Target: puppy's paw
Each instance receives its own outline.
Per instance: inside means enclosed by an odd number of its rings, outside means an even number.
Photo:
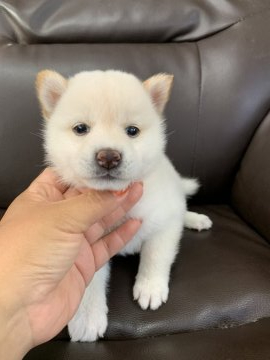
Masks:
[[[168,283],[160,279],[142,279],[138,278],[135,283],[133,288],[133,292],[134,300],[137,300],[140,306],[144,310],[150,308],[151,310],[155,310],[159,308],[162,304],[166,302],[168,298],[169,290]]]
[[[194,212],[190,212],[188,211],[185,216],[185,221],[184,223],[185,227],[191,229],[199,231],[206,230],[210,229],[212,226],[212,222],[208,216],[201,214],[196,213]]]
[[[212,226],[212,222],[208,216],[202,214],[198,214],[198,216],[196,220],[192,225],[193,225],[193,229],[198,231],[207,230],[211,228]]]
[[[72,341],[74,342],[78,341],[83,342],[91,342],[95,341],[99,338],[103,337],[108,325],[107,315],[108,311],[107,307],[103,309],[98,309],[92,310],[87,313],[79,310],[71,320],[68,325],[68,330]]]

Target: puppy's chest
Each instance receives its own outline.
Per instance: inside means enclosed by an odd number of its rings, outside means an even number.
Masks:
[[[152,219],[151,221],[152,215],[151,217],[152,212],[150,208],[149,211],[146,211],[146,205],[142,199],[131,211],[127,213],[127,214],[117,226],[118,226],[122,223],[131,218],[134,219],[139,219],[143,222],[139,230],[133,238],[125,247],[120,253],[122,255],[132,254],[140,252],[142,244],[152,230],[153,225],[151,225]]]
[[[142,244],[149,239],[153,237],[155,233],[159,232],[161,230],[165,227],[167,222],[170,215],[170,206],[163,203],[162,207],[162,199],[157,195],[153,197],[145,194],[136,206],[126,215],[125,219],[131,218],[136,219],[142,220],[142,224],[138,232],[133,238],[125,247],[120,253],[121,255],[132,254],[140,252]]]

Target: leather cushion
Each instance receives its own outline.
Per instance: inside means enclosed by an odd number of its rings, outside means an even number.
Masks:
[[[270,200],[270,167],[269,163],[270,145],[270,115],[269,113],[258,129],[243,159],[233,187],[232,199],[235,207],[244,219],[255,227],[257,231],[258,231],[270,241],[270,228],[269,224],[270,214],[270,208],[269,204]]]
[[[98,360],[118,360],[122,359],[137,360],[162,360],[166,359],[173,360],[227,360],[231,359],[236,360],[264,360],[269,359],[270,347],[269,339],[270,335],[270,319],[265,319],[254,323],[236,328],[200,331],[189,333],[181,333],[169,336],[162,336],[142,339],[121,341],[100,341],[96,343],[70,343],[66,341],[53,341],[33,349],[23,360],[46,360],[50,359],[65,360],[72,360],[76,359],[85,360],[93,359]]]
[[[152,44],[41,44],[22,46],[12,42],[0,48],[1,67],[0,78],[1,88],[0,97],[1,119],[0,125],[1,161],[0,178],[0,206],[4,208],[19,194],[40,171],[43,165],[43,155],[40,136],[42,125],[34,88],[35,75],[41,69],[52,68],[68,76],[82,70],[89,70],[114,68],[132,72],[143,80],[157,72],[167,72],[175,74],[175,82],[171,98],[166,111],[169,138],[168,153],[178,170],[184,175],[198,177],[203,185],[199,195],[201,201],[222,202],[228,199],[237,169],[253,134],[268,110],[269,105],[270,81],[268,50],[270,46],[269,27],[269,6],[267,1],[259,0],[255,7],[236,0],[233,7],[228,6],[228,12],[233,14],[235,9],[245,9],[241,17],[231,26],[207,36],[202,36],[198,42]],[[70,29],[77,36],[75,22],[72,16],[73,2],[64,2],[63,8],[53,5],[51,9],[47,2],[9,2],[17,10],[18,19],[45,31],[42,20],[50,22],[52,32],[59,33],[52,24],[57,23],[58,16],[72,17]],[[202,2],[200,16],[212,22],[218,12],[209,2]],[[5,18],[4,25],[9,20],[1,2],[2,14]],[[82,7],[78,6],[78,12],[74,13],[75,18],[81,14]],[[187,8],[192,9],[196,2],[191,1]],[[46,7],[47,13],[41,13],[42,4]],[[13,22],[13,32],[17,29]],[[67,35],[66,42],[70,39]]]
[[[133,72],[143,80],[157,72],[167,72],[175,74],[175,82],[171,98],[166,111],[169,138],[168,153],[178,170],[184,175],[199,177],[202,184],[199,197],[202,202],[222,202],[228,200],[235,175],[242,157],[255,131],[269,109],[270,78],[268,49],[270,48],[269,25],[269,9],[266,1],[260,0],[253,10],[246,5],[250,15],[245,14],[229,27],[196,42],[151,44],[41,44],[22,46],[13,42],[0,47],[1,68],[0,75],[1,88],[0,97],[1,118],[0,127],[0,138],[1,148],[0,161],[2,171],[0,181],[0,206],[4,208],[19,194],[40,171],[43,165],[43,155],[40,136],[41,130],[41,118],[34,89],[35,74],[43,68],[53,68],[67,76],[82,70],[89,70],[113,68]],[[31,2],[15,2],[23,19],[29,17],[36,26],[44,19],[39,7],[41,3]],[[212,19],[213,10],[209,2],[203,2],[201,13]],[[48,19],[53,23],[53,13],[60,15],[55,4]],[[229,11],[239,7],[243,3],[237,0],[232,8],[228,7]],[[67,9],[59,7],[61,12],[72,8],[72,3],[67,1]],[[76,34],[73,21],[70,29]],[[13,22],[14,32],[16,27]]]
[[[243,21],[238,28],[231,28],[210,38],[203,40],[198,43],[172,44],[136,44],[98,45],[71,44],[19,46],[15,45],[0,49],[1,59],[0,83],[4,90],[0,91],[0,105],[1,111],[0,134],[1,149],[0,160],[2,168],[0,183],[0,207],[6,207],[15,196],[23,190],[42,168],[43,162],[43,155],[40,136],[42,127],[41,117],[34,89],[35,74],[43,68],[53,68],[67,76],[82,70],[89,70],[113,68],[133,72],[143,80],[157,72],[166,72],[175,74],[175,81],[170,102],[167,107],[166,114],[168,121],[168,154],[182,175],[198,177],[203,185],[200,192],[200,201],[221,202],[228,199],[237,168],[255,130],[267,111],[270,88],[269,62],[266,55],[270,44],[270,37],[262,35],[268,33],[268,16],[259,16]],[[248,36],[261,40],[250,46]],[[236,46],[231,46],[232,40]]]
[[[156,311],[143,311],[132,297],[132,288],[134,283],[138,265],[138,256],[114,257],[111,279],[109,283],[108,305],[109,309],[109,325],[104,339],[112,340],[154,336],[212,328],[226,328],[255,321],[260,318],[270,316],[270,253],[268,243],[244,223],[228,206],[223,205],[215,206],[194,207],[194,209],[206,214],[213,220],[213,228],[208,231],[198,232],[186,230],[181,245],[181,249],[171,272],[170,292],[168,301]],[[66,328],[57,339],[68,339]]]
[[[39,0],[31,1],[10,1],[0,2],[0,43],[2,37],[7,41],[22,43],[88,43],[151,42],[184,41],[198,39],[220,31],[230,26],[251,14],[263,11],[268,8],[266,0],[256,0],[256,8],[252,3],[235,0],[229,3],[223,0],[217,3],[204,0],[183,0],[179,1],[171,0],[164,1],[160,0],[143,1],[121,0],[94,0],[87,2],[83,0],[48,1]],[[3,15],[1,20],[1,10]]]

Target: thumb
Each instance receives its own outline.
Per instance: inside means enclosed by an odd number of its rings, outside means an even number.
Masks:
[[[103,191],[89,190],[79,195],[67,199],[52,203],[51,211],[51,215],[60,228],[66,232],[75,233],[81,233],[87,231],[89,227],[107,215],[111,214],[115,210],[120,207],[122,207],[123,215],[139,200],[142,195],[142,184],[138,183],[134,183],[125,193],[116,193],[108,191]]]

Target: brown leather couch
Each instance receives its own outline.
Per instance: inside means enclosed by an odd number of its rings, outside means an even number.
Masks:
[[[180,252],[172,271],[169,301],[157,311],[142,311],[132,297],[132,287],[138,263],[138,257],[114,258],[109,294],[109,326],[104,339],[95,343],[70,343],[66,329],[55,339],[31,351],[24,359],[30,360],[65,359],[138,359],[217,360],[270,359],[270,117],[268,113],[270,104],[270,0],[221,0],[217,1],[203,0],[100,0],[82,1],[9,0],[0,2],[0,205],[2,214],[10,203],[43,168],[42,141],[39,136],[42,125],[34,88],[35,74],[44,67],[54,69],[67,76],[82,70],[107,69],[121,69],[134,73],[142,79],[159,72],[167,72],[175,75],[174,89],[167,109],[169,145],[167,150],[176,167],[183,175],[198,177],[202,184],[201,191],[189,206],[210,216],[214,223],[212,230],[200,233],[185,231]]]

